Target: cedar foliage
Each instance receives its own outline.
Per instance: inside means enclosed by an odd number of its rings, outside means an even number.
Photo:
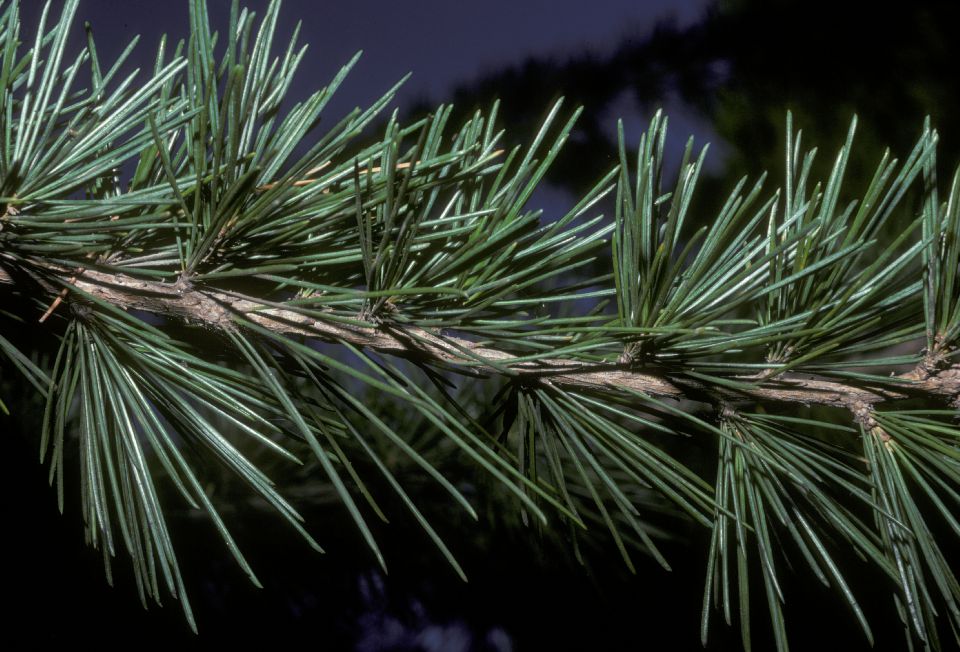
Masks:
[[[252,583],[259,583],[209,493],[211,461],[235,475],[319,551],[312,530],[265,472],[282,464],[310,464],[345,510],[377,562],[386,565],[369,519],[388,519],[374,486],[391,491],[458,575],[465,572],[410,490],[409,469],[443,489],[453,506],[478,519],[477,504],[442,460],[455,454],[477,468],[527,527],[577,543],[599,532],[612,541],[630,571],[636,554],[650,554],[669,569],[656,541],[680,522],[694,523],[710,543],[703,593],[702,639],[716,615],[740,626],[745,649],[751,647],[750,609],[767,610],[778,649],[788,648],[782,576],[792,569],[837,591],[871,642],[873,629],[837,556],[857,555],[896,604],[909,642],[937,650],[960,629],[960,590],[947,553],[959,533],[960,455],[956,417],[960,379],[954,360],[960,328],[960,174],[945,188],[937,181],[936,132],[927,124],[903,162],[885,154],[862,197],[846,197],[843,177],[854,140],[855,120],[827,178],[811,179],[814,156],[789,118],[781,184],[742,179],[715,216],[694,218],[691,211],[704,154],[688,144],[676,179],[663,170],[667,118],[657,113],[633,153],[621,126],[619,160],[565,216],[544,216],[527,204],[575,125],[578,112],[552,106],[530,145],[506,148],[495,105],[455,126],[449,105],[407,125],[390,115],[372,143],[365,133],[389,107],[394,90],[327,129],[317,129],[323,110],[356,58],[326,87],[291,108],[281,103],[306,49],[275,36],[278,1],[259,18],[234,3],[229,26],[212,32],[203,0],[191,0],[189,40],[161,45],[146,80],[123,75],[123,60],[101,66],[92,37],[76,54],[65,51],[78,0],[68,0],[59,13],[48,3],[35,34],[23,31],[17,2],[1,4],[0,202],[0,349],[4,388],[15,373],[45,402],[39,446],[62,507],[66,491],[79,493],[88,544],[102,551],[108,579],[116,557],[129,559],[142,601],[173,595],[196,627],[166,518],[172,500],[207,515]],[[690,437],[713,442],[715,473],[704,474],[683,442]],[[79,483],[64,483],[67,450],[79,460]],[[386,396],[400,408],[385,414],[375,396]],[[41,329],[25,347],[22,331]],[[612,205],[612,220],[596,213]]]

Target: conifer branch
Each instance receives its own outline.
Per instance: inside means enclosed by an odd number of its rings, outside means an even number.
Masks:
[[[759,570],[778,649],[786,651],[781,543],[800,555],[813,575],[843,596],[871,642],[871,629],[834,555],[846,546],[889,581],[908,636],[936,650],[939,612],[960,632],[960,585],[926,518],[930,512],[960,533],[954,513],[960,501],[960,363],[960,170],[942,202],[936,176],[937,133],[927,121],[914,148],[900,161],[885,153],[863,192],[850,199],[847,175],[856,120],[825,179],[787,116],[785,176],[780,190],[740,181],[714,216],[694,201],[705,156],[688,143],[675,180],[665,178],[666,117],[657,112],[632,155],[622,122],[618,130],[618,160],[565,215],[546,218],[529,205],[577,123],[554,103],[528,146],[505,144],[496,102],[453,130],[450,105],[404,127],[394,111],[377,140],[357,142],[392,103],[395,88],[319,135],[315,132],[328,101],[356,61],[352,59],[326,87],[291,108],[282,102],[304,53],[293,37],[281,56],[270,53],[280,5],[272,1],[261,20],[233,3],[229,31],[215,35],[203,0],[190,1],[190,38],[168,58],[162,41],[152,75],[142,83],[113,79],[123,59],[103,73],[92,39],[71,65],[64,55],[77,0],[67,0],[57,24],[43,22],[25,52],[16,1],[0,12],[0,186],[0,295],[34,301],[29,309],[0,306],[0,373],[12,368],[45,399],[39,447],[63,506],[65,451],[80,450],[81,506],[88,542],[110,559],[126,549],[143,599],[170,592],[194,623],[165,514],[165,487],[208,516],[243,572],[259,584],[207,491],[206,456],[217,460],[319,551],[302,518],[240,441],[295,463],[308,447],[316,476],[338,500],[379,564],[387,566],[364,512],[388,520],[365,475],[376,473],[461,577],[466,573],[398,476],[404,463],[435,482],[475,520],[481,512],[464,494],[451,458],[489,475],[497,508],[509,501],[524,524],[556,517],[574,541],[589,526],[601,525],[632,572],[631,550],[642,550],[669,567],[653,540],[661,534],[658,514],[684,515],[710,529],[702,629],[705,641],[712,608],[739,617],[745,648],[750,648],[750,576]],[[711,435],[717,444],[715,481],[687,462]],[[448,374],[509,380],[450,388]],[[71,86],[88,61],[91,84],[85,92]],[[328,355],[320,340],[341,345],[351,362]],[[592,213],[605,201],[613,219]],[[922,207],[910,206],[922,181]],[[707,434],[691,447],[680,437]],[[222,337],[210,348],[204,330]],[[194,327],[168,329],[167,319]],[[698,416],[689,403],[713,409]],[[58,339],[56,356],[42,355]]]
[[[563,388],[588,389],[621,388],[656,397],[678,400],[709,396],[719,403],[745,400],[822,405],[848,409],[856,415],[866,406],[927,394],[955,403],[960,395],[960,365],[933,369],[926,358],[916,369],[891,377],[891,384],[839,382],[811,374],[779,376],[771,381],[748,376],[734,378],[744,382],[757,381],[754,387],[734,390],[689,378],[670,370],[651,371],[638,369],[628,360],[611,363],[595,363],[559,358],[511,363],[515,355],[461,338],[448,336],[397,322],[385,321],[366,328],[323,320],[228,291],[196,288],[182,282],[174,284],[138,279],[128,275],[86,270],[82,277],[77,274],[58,282],[123,309],[139,310],[226,332],[237,329],[237,318],[249,320],[277,334],[340,343],[428,363],[452,366],[454,370],[469,375],[499,374],[506,367],[525,382],[539,381]],[[52,293],[58,290],[48,277],[35,277]],[[10,274],[0,267],[0,284],[14,283]],[[56,296],[64,296],[62,288]]]

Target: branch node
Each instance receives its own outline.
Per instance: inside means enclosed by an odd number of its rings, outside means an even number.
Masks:
[[[878,423],[874,416],[874,409],[872,405],[860,400],[854,400],[849,403],[848,407],[854,415],[854,421],[861,425],[864,431],[870,435],[877,438],[885,445],[889,446],[893,439],[889,433]]]
[[[720,415],[721,419],[729,421],[737,416],[736,410],[730,405],[726,403],[722,403],[720,407]]]

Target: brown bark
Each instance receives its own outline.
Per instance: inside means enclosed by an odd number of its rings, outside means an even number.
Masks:
[[[517,356],[461,338],[441,336],[427,330],[389,323],[367,328],[344,325],[311,317],[288,309],[269,306],[222,291],[144,280],[124,275],[88,270],[79,275],[65,270],[61,276],[79,290],[124,309],[135,309],[180,319],[218,329],[236,328],[236,315],[279,334],[299,336],[333,342],[346,342],[358,347],[399,356],[448,364],[467,374],[511,374],[563,387],[578,389],[626,388],[660,398],[681,399],[708,396],[722,402],[745,400],[785,402],[826,405],[845,408],[857,414],[866,406],[919,394],[934,395],[955,403],[960,395],[960,368],[954,366],[937,371],[924,364],[912,371],[897,377],[902,383],[878,385],[844,383],[822,378],[790,375],[769,380],[744,377],[736,379],[753,384],[749,389],[735,390],[678,377],[667,372],[655,372],[632,368],[626,363],[599,364],[559,358],[520,362],[510,362]],[[0,267],[0,284],[14,282],[9,274]],[[61,289],[41,281],[53,298]]]

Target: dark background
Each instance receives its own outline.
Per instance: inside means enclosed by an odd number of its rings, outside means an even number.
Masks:
[[[288,35],[299,18],[310,50],[292,94],[296,100],[327,81],[360,48],[366,54],[329,109],[329,124],[355,105],[368,104],[409,70],[415,74],[397,97],[402,116],[421,115],[440,102],[453,101],[463,117],[499,96],[504,104],[501,120],[511,138],[527,138],[558,94],[587,109],[547,185],[534,199],[548,214],[561,212],[614,163],[616,118],[623,117],[629,141],[635,142],[655,109],[663,107],[671,119],[671,145],[676,160],[688,134],[712,145],[698,206],[705,219],[737,178],[770,170],[776,181],[782,165],[785,112],[791,109],[807,143],[821,146],[820,165],[829,165],[855,111],[860,118],[851,185],[863,184],[885,146],[905,156],[928,114],[941,133],[941,178],[948,178],[960,156],[960,90],[956,79],[958,2],[880,4],[816,0],[534,1],[337,3],[286,0],[278,35]],[[630,577],[613,550],[596,549],[586,570],[533,535],[497,524],[448,523],[452,545],[471,580],[463,585],[416,529],[397,522],[380,533],[391,570],[382,575],[342,513],[319,502],[303,508],[312,530],[329,552],[317,557],[269,516],[251,508],[230,523],[266,588],[254,590],[232,564],[210,524],[173,514],[174,534],[201,631],[199,639],[189,632],[175,602],[143,612],[122,560],[116,565],[117,587],[106,587],[98,553],[84,548],[78,505],[69,503],[62,518],[36,454],[38,444],[26,394],[19,415],[0,419],[5,444],[0,470],[4,602],[0,646],[100,644],[107,648],[163,642],[192,647],[238,642],[302,640],[312,648],[378,650],[698,649],[704,551],[698,538],[667,544],[675,569],[669,575],[650,561]],[[160,34],[187,35],[187,2],[85,0],[79,18],[92,22],[102,60],[111,61],[135,34],[143,35],[132,66],[149,67]],[[868,649],[842,600],[802,579],[788,588],[787,625],[794,648]],[[903,642],[886,586],[872,586],[852,564],[858,592],[878,635],[877,649],[902,649]],[[739,634],[715,621],[710,649],[738,649]],[[768,648],[765,607],[759,594],[753,617],[758,650]],[[225,27],[230,3],[210,0],[213,25]],[[31,32],[42,3],[24,2],[26,34]]]

